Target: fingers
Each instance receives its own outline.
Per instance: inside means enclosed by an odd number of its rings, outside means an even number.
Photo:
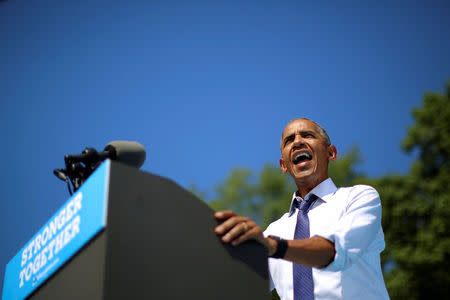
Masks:
[[[222,211],[219,211],[214,213],[214,217],[219,220],[221,220],[229,218],[237,215],[236,213],[230,210],[226,210]]]
[[[236,226],[240,223],[245,222],[251,220],[247,217],[243,217],[238,215],[234,215],[227,218],[224,222],[219,225],[215,228],[215,232],[218,234],[225,234],[232,230],[235,230],[232,232],[237,232],[237,228],[233,228],[239,226]],[[240,226],[241,229],[244,229],[244,225]]]
[[[255,240],[259,241],[262,236],[262,234],[261,229],[257,226],[251,226],[247,231],[243,232],[241,232],[241,234],[236,236],[231,242],[231,245],[236,246],[247,240]]]
[[[243,221],[237,223],[231,227],[229,227],[229,230],[225,231],[225,233],[222,237],[222,241],[226,243],[231,242],[236,239],[236,238],[245,234],[248,232],[248,225]]]
[[[221,239],[224,243],[230,243],[234,246],[238,245],[245,241],[250,239],[261,240],[262,236],[262,232],[260,228],[254,221],[247,217],[240,216],[235,213],[231,211],[221,211],[214,214],[215,218],[219,220],[225,220],[222,224],[218,225],[215,229],[215,233],[219,235],[223,235]]]

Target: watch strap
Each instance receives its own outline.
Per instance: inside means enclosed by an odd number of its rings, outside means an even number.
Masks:
[[[276,240],[277,242],[277,248],[275,252],[275,253],[270,256],[272,258],[284,258],[285,255],[288,247],[287,241],[277,236],[271,235],[268,236],[268,237]]]

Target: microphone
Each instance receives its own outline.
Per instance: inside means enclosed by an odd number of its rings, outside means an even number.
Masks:
[[[132,141],[113,141],[106,145],[103,152],[98,152],[93,148],[85,148],[81,154],[69,155],[65,155],[65,160],[66,164],[75,163],[81,162],[85,164],[94,164],[109,158],[109,159],[118,161],[133,167],[140,168],[143,164],[146,158],[146,152],[144,147],[140,143]]]
[[[137,142],[125,141],[112,141],[105,147],[104,152],[108,152],[108,158],[121,162],[134,167],[140,168],[143,164],[146,158],[146,153],[145,149],[141,144]]]
[[[140,168],[143,164],[146,158],[146,152],[144,148],[140,143],[133,141],[112,141],[105,147],[103,151],[99,152],[93,148],[85,148],[81,154],[67,155],[64,157],[66,168],[64,169],[55,169],[53,172],[58,178],[66,182],[68,186],[69,192],[72,196],[72,190],[70,186],[69,179],[72,184],[75,192],[105,159],[110,159],[120,162],[132,167]]]

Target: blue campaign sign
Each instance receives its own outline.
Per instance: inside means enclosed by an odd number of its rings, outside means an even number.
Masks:
[[[106,226],[107,208],[110,162],[108,159],[89,177],[83,185],[52,217],[14,257],[6,266],[4,285],[2,299],[23,299],[28,296],[77,252],[84,245]]]

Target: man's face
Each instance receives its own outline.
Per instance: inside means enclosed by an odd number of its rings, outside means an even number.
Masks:
[[[327,145],[325,139],[320,133],[316,124],[308,120],[301,119],[293,121],[287,125],[282,135],[281,148],[282,157],[280,160],[280,167],[284,173],[288,172],[293,178],[297,185],[315,186],[324,180],[328,177],[328,162],[336,159],[337,155],[336,148],[331,145]]]

